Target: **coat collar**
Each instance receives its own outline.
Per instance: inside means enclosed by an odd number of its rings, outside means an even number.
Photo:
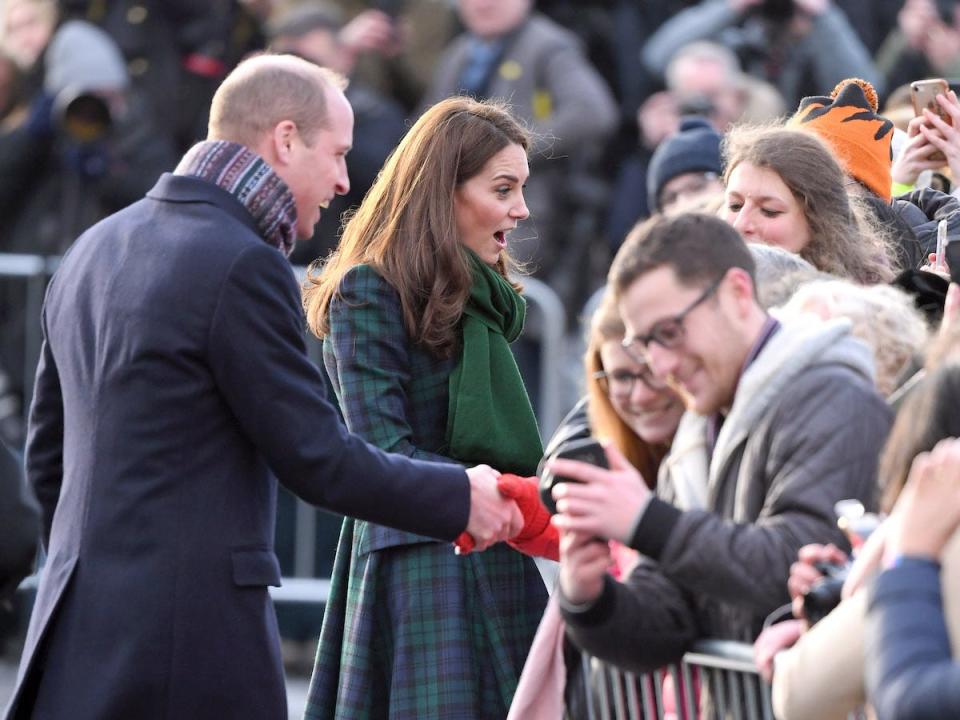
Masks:
[[[146,194],[148,198],[164,202],[183,203],[199,203],[210,204],[227,213],[251,229],[255,233],[260,234],[254,219],[247,209],[231,194],[217,186],[195,177],[175,175],[171,173],[164,173],[151,190]]]

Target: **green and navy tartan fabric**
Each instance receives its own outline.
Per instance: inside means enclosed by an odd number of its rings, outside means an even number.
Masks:
[[[449,544],[347,518],[341,534],[305,718],[471,719],[504,719],[548,596],[534,561],[503,544],[480,553],[457,557]],[[341,297],[330,305],[330,333],[324,343],[324,360],[349,428],[381,448],[410,456],[452,462],[443,448],[448,403],[448,379],[455,361],[437,359],[411,342],[403,326],[399,297],[392,287],[368,266],[353,268],[341,282]]]

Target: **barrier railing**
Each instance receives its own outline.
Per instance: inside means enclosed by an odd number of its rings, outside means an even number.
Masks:
[[[760,676],[753,659],[753,650],[750,644],[730,641],[705,639],[696,642],[680,663],[651,673],[637,674],[626,672],[584,653],[581,657],[587,695],[585,699],[588,720],[765,720],[774,720],[771,702],[771,687]],[[847,720],[862,720],[863,712],[853,711]]]

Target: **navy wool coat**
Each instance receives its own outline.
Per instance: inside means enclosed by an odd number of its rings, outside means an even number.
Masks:
[[[464,530],[469,512],[469,486],[462,468],[387,455],[349,434],[327,400],[318,371],[305,354],[299,290],[286,258],[260,238],[249,214],[231,195],[199,179],[167,175],[139,202],[95,226],[76,242],[51,282],[43,311],[44,337],[28,436],[27,473],[43,508],[48,551],[9,716],[85,719],[287,718],[276,621],[266,586],[279,584],[279,567],[273,551],[276,477],[301,498],[337,512],[448,540]]]

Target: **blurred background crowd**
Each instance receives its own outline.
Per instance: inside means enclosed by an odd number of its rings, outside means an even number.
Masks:
[[[828,93],[842,78],[862,77],[875,87],[884,114],[905,128],[912,114],[905,82],[930,75],[951,76],[960,64],[960,17],[952,0],[607,0],[603,1],[543,0],[214,0],[204,3],[140,0],[1,0],[0,15],[0,252],[60,255],[89,224],[141,197],[162,171],[171,169],[184,150],[204,136],[209,97],[226,72],[248,53],[267,48],[294,53],[335,69],[352,79],[348,93],[356,114],[355,144],[348,163],[353,187],[323,218],[312,241],[299,244],[292,262],[303,265],[326,254],[336,241],[342,211],[357,204],[405,128],[430,103],[455,92],[505,99],[538,135],[527,194],[532,216],[512,239],[512,252],[555,290],[574,319],[590,293],[600,285],[612,255],[632,225],[662,205],[661,184],[692,170],[702,174],[695,185],[720,174],[720,160],[711,137],[739,121],[763,122],[793,112],[802,97]],[[0,306],[0,435],[15,444],[21,439],[23,289],[4,281]],[[696,115],[706,121],[669,152],[654,160],[654,150],[677,132],[683,115]],[[669,188],[668,199],[683,199],[690,187]]]
[[[535,133],[526,198],[532,214],[511,237],[511,253],[559,296],[571,321],[577,321],[593,308],[613,256],[632,227],[649,215],[692,206],[722,214],[745,238],[791,249],[818,270],[861,283],[896,282],[914,296],[918,314],[900,298],[874,300],[893,303],[889,332],[874,342],[887,397],[917,364],[930,324],[939,321],[947,286],[916,272],[937,248],[937,233],[960,234],[952,179],[960,170],[960,105],[951,93],[941,104],[947,127],[915,121],[909,83],[926,77],[960,78],[960,2],[948,0],[322,0],[0,0],[0,252],[60,256],[86,227],[140,198],[206,131],[206,114],[213,92],[228,71],[250,53],[266,49],[296,54],[346,75],[356,120],[353,149],[347,158],[352,188],[324,213],[312,239],[298,244],[291,262],[305,266],[336,246],[342,214],[359,203],[402,134],[427,106],[453,93],[504,99]],[[0,437],[15,448],[23,442],[24,362],[26,290],[21,282],[0,277]],[[800,248],[779,241],[767,208],[761,221],[752,217],[749,168],[771,169],[795,198],[805,200],[806,241]],[[817,133],[823,144],[777,129],[745,131],[745,124],[772,124],[786,118]],[[916,338],[885,368],[880,352],[906,336]],[[817,198],[816,190],[856,198],[836,211]],[[835,311],[844,302],[821,288],[810,301]],[[761,291],[788,298],[796,286],[760,282]],[[869,132],[831,114],[850,107]],[[863,333],[883,312],[866,310]]]

